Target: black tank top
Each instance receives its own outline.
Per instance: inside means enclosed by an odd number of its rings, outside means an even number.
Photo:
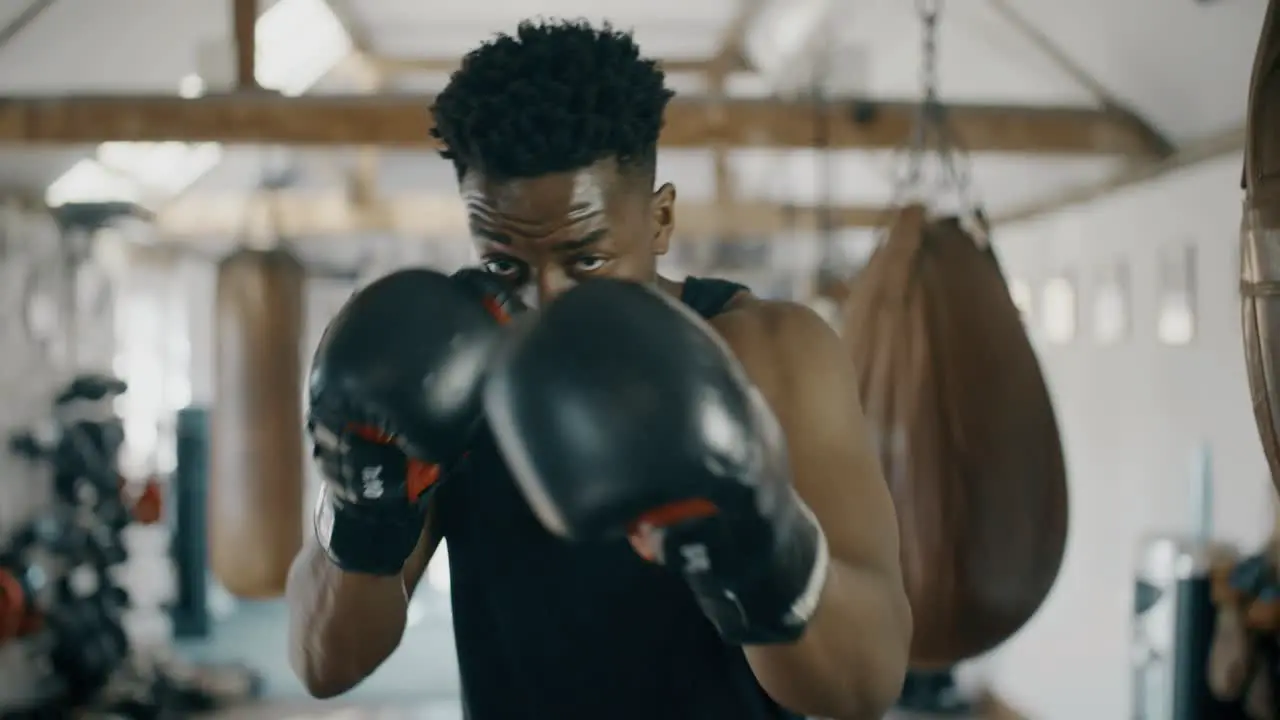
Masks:
[[[532,515],[489,439],[471,454],[467,466],[440,489],[438,513],[442,533],[448,544],[453,620],[466,719],[471,720],[776,720],[799,717],[781,709],[758,685],[740,647],[725,645],[697,606],[680,576],[640,559],[625,540],[603,544],[569,544],[548,534]],[[724,280],[688,278],[680,299],[705,318],[719,314],[744,287]]]

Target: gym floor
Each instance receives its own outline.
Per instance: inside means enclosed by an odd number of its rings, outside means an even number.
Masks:
[[[461,713],[456,700],[405,705],[375,705],[341,701],[317,702],[267,702],[255,707],[230,709],[207,717],[219,720],[461,720]]]
[[[339,700],[317,701],[310,699],[292,673],[286,655],[287,612],[282,602],[239,602],[232,613],[218,621],[209,640],[179,642],[178,649],[188,660],[216,663],[245,663],[260,672],[264,681],[264,700],[251,708],[232,708],[213,717],[241,720],[339,720],[363,720],[368,717],[389,720],[461,720],[458,677],[447,597],[424,589],[415,596],[414,620],[397,652],[366,682]]]

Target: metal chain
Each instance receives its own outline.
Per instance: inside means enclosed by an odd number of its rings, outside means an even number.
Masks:
[[[922,37],[921,62],[919,69],[919,82],[922,94],[921,103],[916,115],[912,135],[912,140],[908,152],[906,176],[903,180],[904,184],[913,186],[918,190],[923,180],[924,160],[933,139],[931,130],[936,121],[937,109],[940,105],[938,98],[937,41],[936,34],[941,0],[916,0],[916,9],[920,22]]]
[[[913,131],[912,142],[906,150],[908,154],[905,177],[901,179],[900,191],[912,191],[925,195],[924,161],[928,156],[936,154],[942,173],[939,190],[952,190],[958,194],[962,212],[972,211],[974,204],[970,196],[970,176],[967,154],[947,123],[945,106],[940,97],[938,37],[943,0],[915,0],[915,6],[922,32],[919,78],[922,96]]]
[[[916,0],[916,8],[922,28],[922,46],[920,74],[920,85],[923,91],[924,102],[927,107],[938,106],[938,57],[937,46],[938,26],[941,10],[942,0]]]

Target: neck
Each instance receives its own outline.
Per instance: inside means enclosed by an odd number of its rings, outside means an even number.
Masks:
[[[683,290],[683,282],[669,279],[659,275],[656,278],[655,285],[659,290],[676,298],[680,298]]]

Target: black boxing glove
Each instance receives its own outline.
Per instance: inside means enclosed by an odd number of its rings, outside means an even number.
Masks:
[[[814,611],[828,568],[827,543],[817,520],[792,489],[786,445],[779,423],[728,348],[703,321],[674,300],[639,284],[595,279],[574,288],[544,309],[536,323],[518,323],[497,356],[485,392],[485,407],[496,441],[531,507],[550,532],[575,540],[589,541],[639,535],[660,561],[684,574],[702,609],[728,643],[740,644],[782,643],[799,639]]]
[[[331,321],[314,355],[309,381],[308,427],[324,480],[315,514],[316,534],[332,561],[344,570],[377,575],[398,574],[421,536],[429,493],[465,452],[481,420],[480,390],[499,328],[519,306],[496,277],[477,270],[465,270],[451,277],[422,268],[394,272],[357,291]]]

